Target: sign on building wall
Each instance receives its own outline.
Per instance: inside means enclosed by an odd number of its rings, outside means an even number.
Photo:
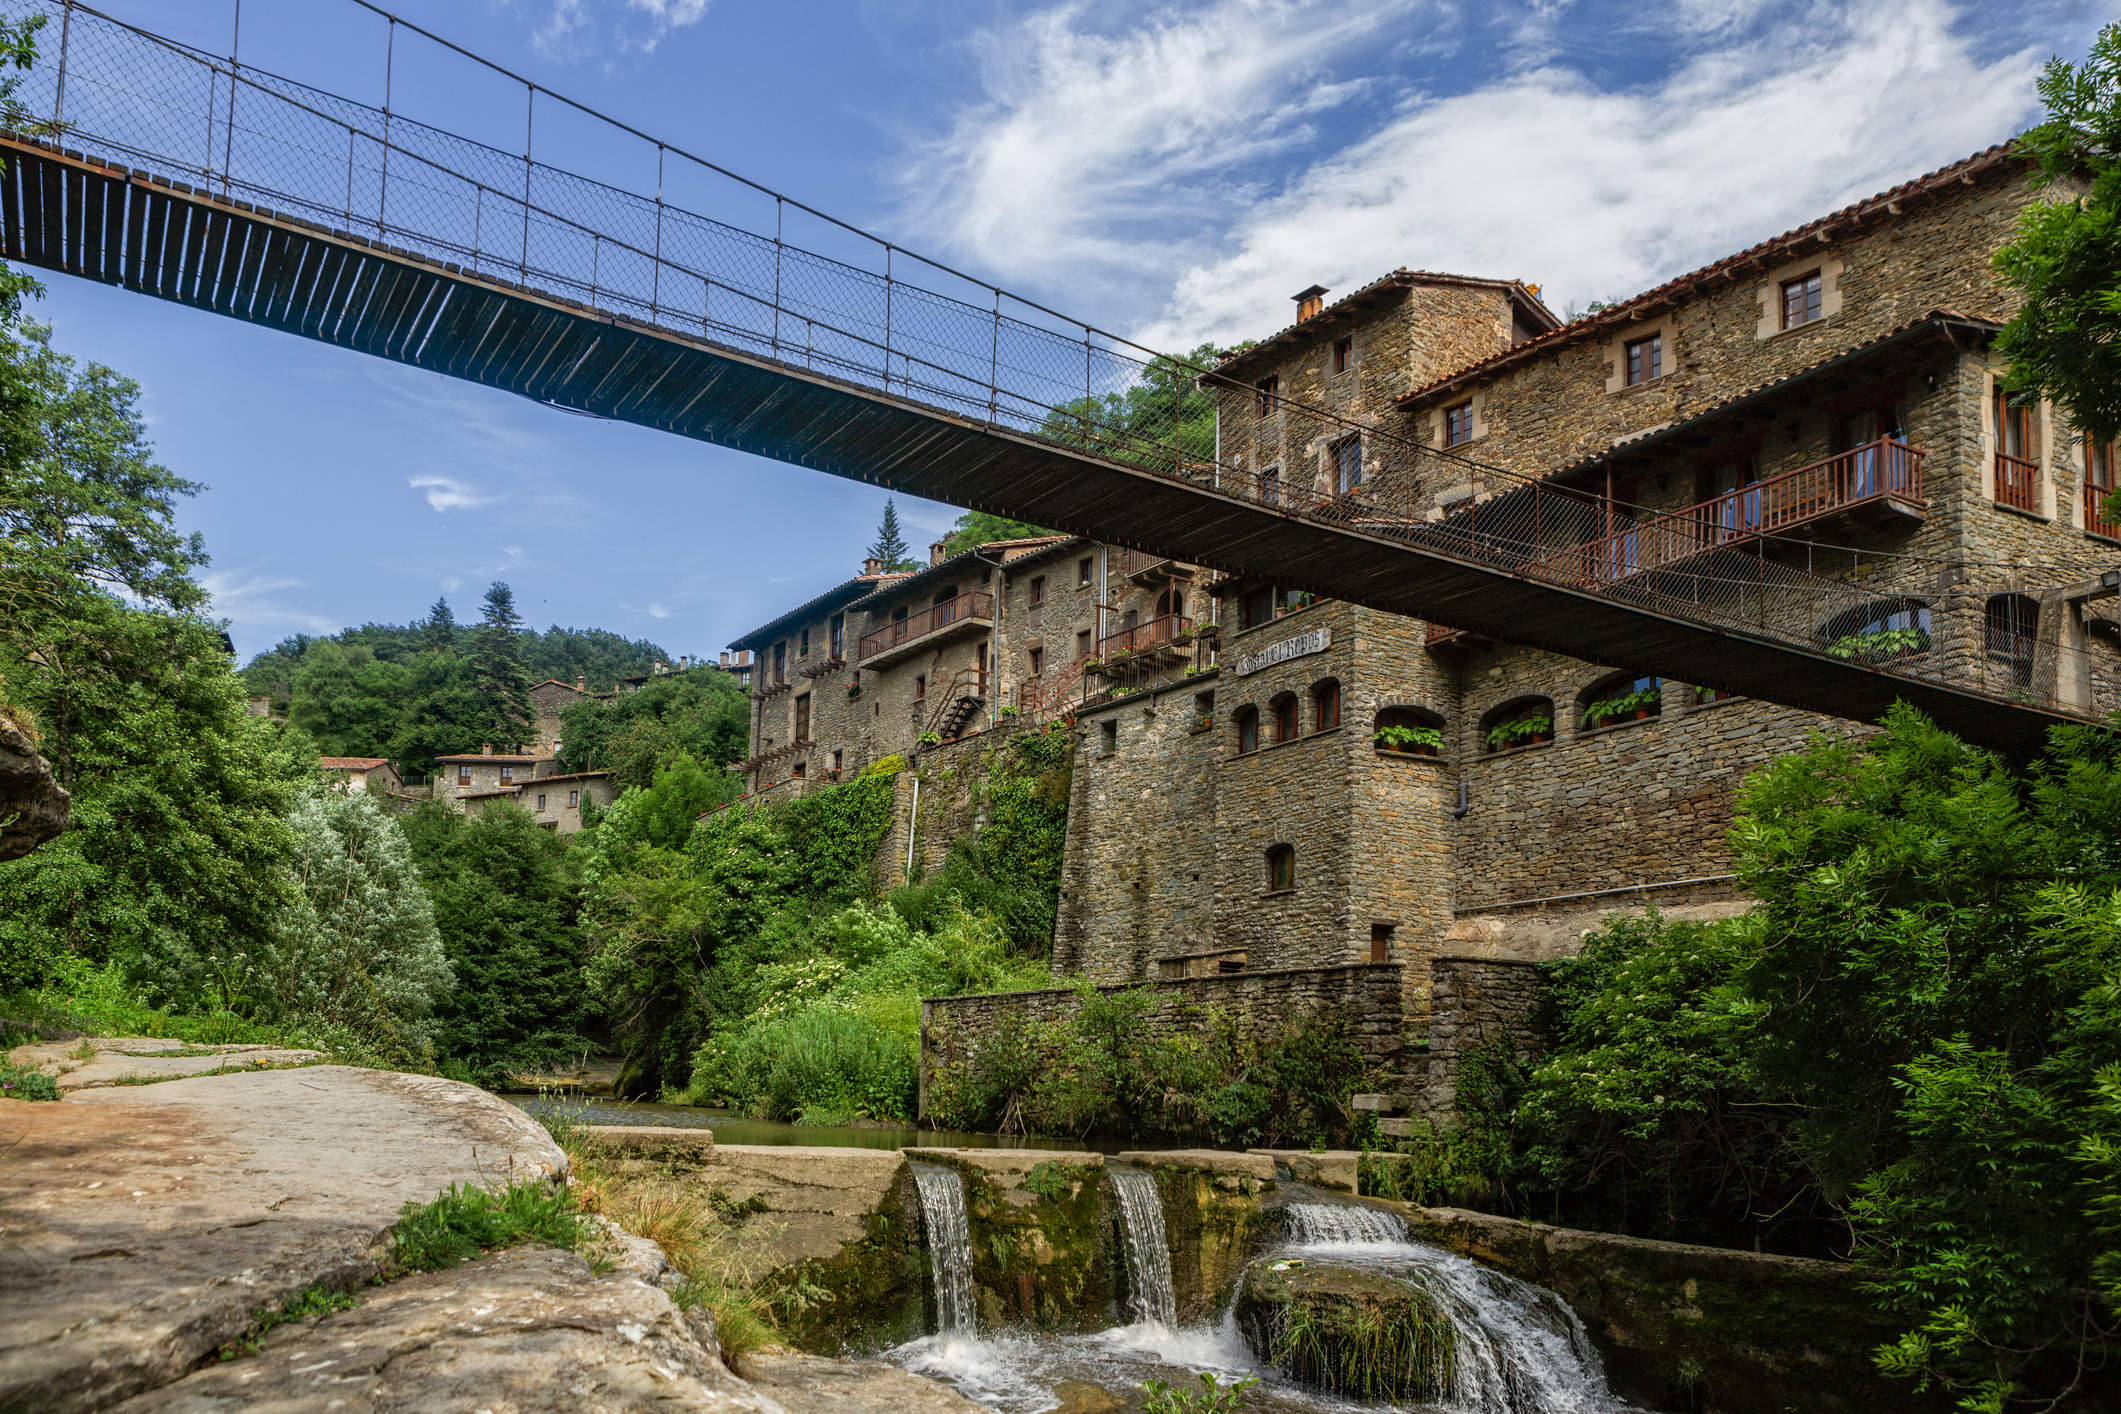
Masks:
[[[1240,658],[1236,665],[1236,672],[1239,677],[1297,658],[1326,651],[1331,645],[1331,630],[1329,626],[1324,626],[1271,645],[1253,654]]]

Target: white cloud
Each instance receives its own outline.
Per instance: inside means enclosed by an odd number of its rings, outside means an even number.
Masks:
[[[343,625],[338,619],[289,602],[283,592],[306,587],[307,581],[290,577],[269,577],[254,570],[238,571],[213,570],[201,576],[200,583],[209,596],[214,614],[231,620],[235,629],[248,637],[262,630],[293,630],[319,634],[336,633]]]
[[[650,52],[672,32],[698,23],[709,7],[710,0],[624,0],[617,4],[596,0],[553,0],[547,18],[533,29],[533,42],[542,52],[559,57],[571,57],[594,48],[601,29],[608,28],[616,48]],[[615,11],[601,26],[594,12]]]
[[[523,551],[520,546],[513,545],[502,547],[504,553],[512,557],[522,557]]]
[[[1165,10],[1123,32],[1104,31],[1087,0],[1069,0],[978,39],[983,94],[904,169],[916,225],[1010,281],[1068,287],[1074,307],[1105,305],[1124,287],[1137,307],[1162,308],[1134,333],[1162,348],[1259,335],[1289,322],[1291,292],[1316,281],[1342,294],[1400,265],[1524,279],[1544,285],[1553,306],[1626,294],[2007,137],[2037,112],[2031,81],[2052,43],[1981,57],[1948,0],[1859,0],[1840,6],[1758,0],[1695,0],[1646,12],[1634,33],[1601,35],[1587,66],[1620,52],[1672,55],[1658,72],[1618,87],[1586,77],[1582,17],[1566,5],[1486,13],[1492,28],[1464,35],[1469,11],[1402,0],[1366,8],[1291,0],[1215,0],[1182,17]],[[1477,47],[1499,45],[1493,78],[1466,92],[1427,91],[1383,74],[1386,49],[1406,68],[1428,43],[1460,45],[1437,75],[1475,71]],[[1382,116],[1335,151],[1311,158],[1321,117],[1344,123],[1382,99]]]
[[[913,225],[982,262],[1017,274],[1114,274],[1168,263],[1189,237],[1174,235],[1173,214],[1220,221],[1248,194],[1229,174],[1311,138],[1313,120],[1358,92],[1361,84],[1334,80],[1327,61],[1361,41],[1377,43],[1392,24],[1426,7],[1425,0],[1382,0],[1354,7],[1335,0],[1219,0],[1188,16],[1160,10],[1132,32],[1106,33],[1096,27],[1101,14],[1084,0],[1071,0],[1007,28],[984,30],[972,39],[986,97],[958,114],[948,133],[921,148],[903,177]]]
[[[2032,83],[2042,54],[2029,48],[1982,64],[1952,31],[1953,12],[1940,0],[1869,0],[1822,24],[1820,10],[1735,46],[1702,51],[1647,90],[1605,93],[1565,67],[1547,65],[1457,97],[1412,100],[1381,130],[1299,176],[1280,197],[1256,207],[1233,231],[1236,250],[1179,272],[1168,309],[1141,334],[1145,342],[1175,346],[1258,334],[1286,323],[1288,293],[1314,281],[1344,292],[1402,265],[1541,282],[1552,305],[1624,296],[2007,137],[2034,113]]]
[[[453,593],[461,587],[462,580],[454,576],[444,577],[441,583],[441,587],[445,593]]]
[[[659,619],[670,617],[670,612],[658,603],[652,602],[648,606],[647,611],[651,617]]]
[[[479,507],[491,503],[495,497],[481,493],[464,483],[453,478],[429,474],[408,478],[408,486],[425,491],[428,504],[438,512]]]

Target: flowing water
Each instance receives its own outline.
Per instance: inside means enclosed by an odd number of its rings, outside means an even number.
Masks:
[[[966,1212],[963,1177],[955,1170],[944,1166],[912,1163],[922,1211],[924,1235],[929,1256],[940,1330],[944,1336],[970,1336],[976,1331],[970,1231]]]
[[[1159,1190],[1153,1174],[1130,1165],[1110,1165],[1107,1169],[1118,1211],[1129,1272],[1130,1303],[1137,1321],[1170,1327],[1176,1325],[1176,1303],[1171,1274],[1170,1258]]]
[[[1227,1382],[1247,1372],[1261,1377],[1245,1406],[1262,1414],[1343,1414],[1389,1407],[1422,1414],[1621,1414],[1630,1407],[1608,1393],[1596,1352],[1572,1312],[1553,1293],[1493,1272],[1434,1247],[1412,1241],[1396,1214],[1353,1202],[1291,1202],[1284,1211],[1288,1239],[1258,1261],[1314,1261],[1357,1266],[1423,1287],[1453,1324],[1456,1340],[1455,1388],[1442,1402],[1372,1406],[1298,1385],[1260,1362],[1237,1328],[1234,1300],[1219,1320],[1181,1328],[1136,1306],[1134,1323],[1083,1336],[1054,1336],[1025,1332],[974,1333],[969,1326],[906,1343],[885,1356],[905,1368],[950,1382],[969,1397],[1005,1414],[1035,1414],[1052,1409],[1107,1408],[1110,1394],[1137,1406],[1144,1379],[1192,1387],[1196,1371],[1214,1371]],[[1169,1292],[1169,1248],[1159,1239],[1153,1247],[1164,1256],[1161,1281],[1136,1267],[1151,1222],[1161,1240],[1164,1221],[1152,1178],[1116,1165],[1108,1169],[1123,1226],[1132,1290]]]

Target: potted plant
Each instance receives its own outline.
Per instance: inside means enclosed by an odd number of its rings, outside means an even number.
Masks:
[[[1006,705],[998,709],[997,716],[1001,718],[1011,718],[1019,715],[1019,708],[1013,705]]]
[[[1440,729],[1428,727],[1415,727],[1396,724],[1378,728],[1372,736],[1380,745],[1380,749],[1409,754],[1434,756],[1439,754],[1443,738]]]
[[[1928,651],[1932,643],[1930,634],[1925,629],[1908,627],[1861,632],[1843,637],[1828,648],[1828,654],[1842,659],[1875,662],[1912,656]]]
[[[921,745],[939,745],[941,741],[939,733],[931,730],[922,732],[917,739]]]
[[[1219,633],[1219,625],[1212,621],[1196,623],[1193,631],[1197,637],[1204,638],[1213,637]]]
[[[1545,717],[1535,717],[1499,724],[1487,733],[1487,743],[1491,751],[1507,751],[1551,740],[1552,719]]]
[[[1704,705],[1729,699],[1731,694],[1721,689],[1706,687],[1696,687],[1696,705]]]
[[[847,695],[850,699],[857,698],[862,694],[862,685],[857,682],[848,684],[846,691]]]

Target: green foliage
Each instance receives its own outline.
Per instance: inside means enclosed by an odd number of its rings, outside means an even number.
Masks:
[[[1434,750],[1441,749],[1443,739],[1441,729],[1426,727],[1412,727],[1394,724],[1378,728],[1373,734],[1373,739],[1391,749],[1405,751],[1420,745]]]
[[[2061,189],[2053,199],[2027,206],[2020,214],[2014,239],[1997,253],[1995,264],[2004,281],[2023,293],[2023,303],[1999,337],[1998,346],[2009,361],[2009,384],[2021,397],[2047,397],[2065,409],[2076,425],[2104,441],[2121,434],[2121,26],[2108,25],[2101,31],[2087,60],[2078,66],[2052,58],[2038,86],[2050,118],[2016,139],[2016,149],[2038,163],[2038,181]]]
[[[453,991],[435,1010],[437,1049],[476,1072],[554,1064],[582,1050],[581,942],[575,922],[576,904],[565,843],[513,804],[495,801],[467,819],[440,803],[428,803],[407,817],[407,834],[433,902],[434,921],[456,983]]]
[[[910,572],[918,568],[902,535],[893,499],[887,498],[876,540],[867,548],[866,557],[879,560],[884,573]]]
[[[54,1079],[32,1066],[19,1066],[0,1055],[0,1099],[28,1101],[59,1101],[62,1097]]]
[[[1145,1393],[1141,1408],[1144,1414],[1230,1414],[1242,1407],[1249,1390],[1260,1382],[1257,1376],[1244,1375],[1227,1385],[1221,1383],[1213,1372],[1204,1371],[1195,1373],[1202,1389],[1193,1390],[1152,1378],[1143,1381],[1141,1387]]]
[[[828,904],[866,897],[872,892],[871,875],[875,857],[893,821],[894,780],[886,776],[866,776],[792,801],[780,809],[778,818],[793,858],[788,885],[801,895]]]
[[[1046,1200],[1055,1201],[1067,1194],[1071,1183],[1066,1167],[1056,1161],[1046,1160],[1033,1165],[1020,1184],[1024,1189]]]
[[[472,1260],[484,1253],[530,1242],[574,1250],[590,1235],[591,1227],[577,1212],[569,1190],[543,1181],[530,1181],[499,1188],[481,1188],[457,1183],[428,1203],[406,1202],[391,1235],[390,1267],[397,1272],[438,1270]]]
[[[289,820],[295,840],[288,864],[291,900],[244,982],[258,1016],[286,1021],[314,1021],[346,1028],[380,1051],[416,1056],[427,1038],[429,1015],[452,988],[452,976],[430,902],[403,831],[366,793],[350,793],[318,783],[298,798]]]
[[[1603,700],[1587,704],[1584,713],[1584,724],[1587,728],[1607,722],[1621,720],[1641,708],[1654,708],[1661,704],[1661,688],[1647,688],[1628,693],[1616,698]]]
[[[252,1323],[244,1333],[219,1347],[218,1358],[225,1362],[257,1354],[265,1337],[279,1326],[319,1318],[340,1311],[354,1309],[361,1305],[361,1298],[351,1293],[315,1284],[289,1297],[278,1308],[256,1308]]]
[[[523,622],[514,605],[512,591],[507,584],[495,581],[485,594],[481,627],[475,634],[472,655],[475,685],[482,709],[477,722],[484,739],[518,745],[528,742],[534,713],[529,695],[531,681],[522,650]]]
[[[1546,717],[1537,717],[1502,723],[1490,729],[1485,736],[1490,749],[1503,750],[1531,742],[1533,738],[1552,733],[1552,720]]]
[[[709,667],[651,677],[637,691],[577,702],[562,711],[563,770],[610,769],[619,788],[650,786],[659,770],[685,753],[717,775],[712,805],[735,798],[742,777],[720,769],[743,759],[748,741],[750,701],[733,675]]]
[[[1028,523],[980,511],[967,511],[960,516],[945,540],[946,555],[956,555],[976,548],[985,543],[1045,536],[1057,533]]]
[[[1202,371],[1215,368],[1221,355],[1213,344],[1203,344],[1181,359],[1157,355],[1124,390],[1076,399],[1057,405],[1041,429],[1044,436],[1118,459],[1169,468],[1174,458],[1208,460],[1214,455],[1216,398],[1198,383]]]
[[[1908,627],[1865,631],[1841,637],[1827,648],[1828,655],[1838,658],[1868,662],[1882,661],[1928,651],[1932,645],[1931,635],[1926,629]]]

